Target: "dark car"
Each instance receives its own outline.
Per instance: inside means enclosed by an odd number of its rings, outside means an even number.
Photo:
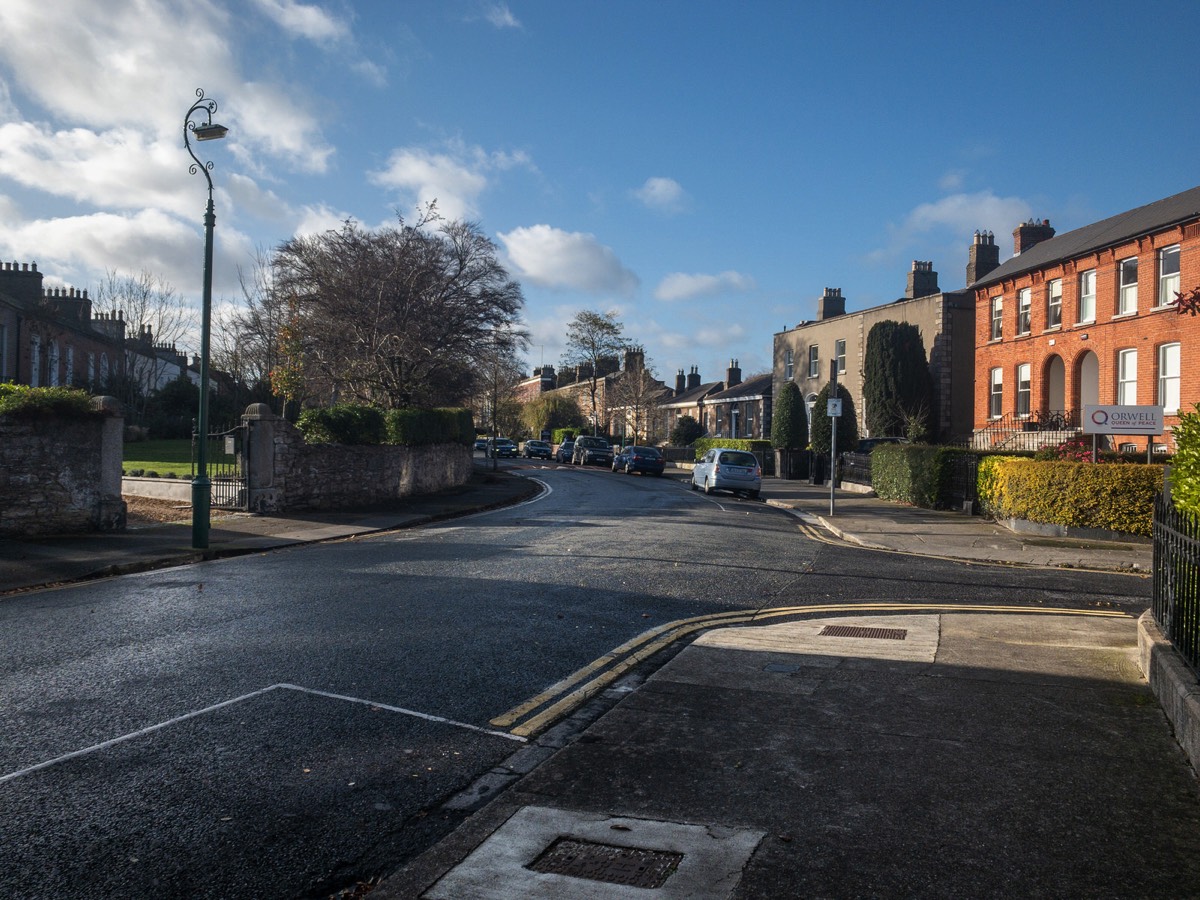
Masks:
[[[555,461],[562,463],[570,463],[572,459],[574,447],[574,441],[569,439],[560,444],[555,454]]]
[[[512,440],[505,438],[497,438],[488,440],[489,455],[495,458],[515,458],[518,454],[516,445]]]
[[[581,436],[576,438],[572,456],[572,463],[578,465],[597,465],[610,466],[613,459],[612,447],[606,439],[596,436]]]
[[[526,458],[539,458],[549,460],[553,457],[553,452],[550,444],[544,441],[531,439],[524,442],[522,450],[522,456]]]
[[[665,459],[658,449],[651,447],[632,445],[621,448],[613,458],[612,468],[614,472],[622,471],[626,474],[642,473],[661,476],[665,468]]]
[[[474,450],[479,451],[486,451],[487,449],[488,442],[486,438],[477,438],[474,443]]]

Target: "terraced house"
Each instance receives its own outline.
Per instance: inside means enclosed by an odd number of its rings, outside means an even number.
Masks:
[[[1178,313],[1175,294],[1200,285],[1200,188],[1195,188],[1057,236],[1048,220],[1030,221],[1014,229],[1014,256],[972,283],[976,312],[975,436],[977,445],[999,446],[1018,432],[1041,431],[1051,440],[1078,427],[1081,408],[1088,404],[1162,405],[1168,433],[1160,438],[1122,437],[1120,449],[1145,450],[1149,440],[1158,449],[1173,449],[1169,432],[1180,410],[1189,410],[1200,398],[1200,320]]]

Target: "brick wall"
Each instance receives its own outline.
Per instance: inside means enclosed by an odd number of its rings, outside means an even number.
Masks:
[[[1168,343],[1180,343],[1180,410],[1189,411],[1200,398],[1200,320],[1157,305],[1159,249],[1180,245],[1180,291],[1200,285],[1200,223],[1189,223],[1094,253],[1067,260],[976,290],[975,338],[976,354],[974,421],[977,429],[989,422],[990,370],[1000,368],[1003,374],[1003,414],[1016,413],[1018,364],[1031,364],[1031,410],[1079,409],[1085,402],[1117,403],[1118,351],[1137,350],[1136,402],[1140,405],[1158,404],[1158,347]],[[1132,315],[1118,313],[1120,260],[1138,258],[1137,309]],[[1079,323],[1080,272],[1096,270],[1095,320]],[[1062,279],[1062,323],[1056,327],[1048,327],[1046,297],[1050,281]],[[1018,291],[1030,288],[1031,320],[1028,334],[1018,335]],[[990,339],[991,298],[1003,297],[1002,339]],[[1094,400],[1082,394],[1093,387],[1085,376],[1085,358],[1094,353],[1098,371]],[[1059,393],[1053,371],[1061,359],[1064,385]],[[1122,438],[1126,441],[1145,447],[1145,438]],[[1167,428],[1177,423],[1177,416],[1167,415]]]

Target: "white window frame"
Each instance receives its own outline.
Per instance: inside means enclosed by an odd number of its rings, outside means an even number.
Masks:
[[[835,341],[835,356],[837,363],[837,370],[840,375],[846,373],[846,340],[842,339]]]
[[[1121,260],[1118,264],[1118,298],[1117,315],[1132,315],[1137,313],[1137,297],[1138,285],[1137,281],[1138,265],[1138,260],[1136,256]]]
[[[1047,302],[1046,325],[1047,329],[1061,327],[1062,321],[1062,279],[1052,279],[1047,284]]]
[[[1025,335],[1029,334],[1031,330],[1032,308],[1032,295],[1031,288],[1021,288],[1017,294],[1018,305],[1017,318],[1017,334],[1021,335]]]
[[[990,370],[988,406],[988,418],[993,419],[1001,418],[1003,411],[1003,368],[996,367]]]
[[[1080,272],[1078,281],[1079,289],[1078,319],[1077,324],[1091,323],[1095,321],[1096,309],[1096,272],[1094,268]]]
[[[818,378],[820,375],[820,367],[819,346],[815,344],[808,346],[808,378]]]
[[[794,378],[794,351],[788,348],[785,352],[785,380],[790,381]]]
[[[1170,306],[1176,303],[1175,293],[1179,291],[1180,271],[1180,245],[1168,246],[1157,251],[1157,303],[1159,308]],[[1164,272],[1165,265],[1169,256],[1173,261],[1174,272]]]
[[[1181,367],[1180,344],[1176,342],[1159,345],[1158,351],[1158,405],[1162,406],[1165,414],[1173,414],[1178,411],[1180,396],[1180,373]]]
[[[1001,340],[1003,333],[1003,295],[991,297],[990,304],[990,323],[989,340]]]
[[[1031,364],[1027,363],[1017,364],[1016,371],[1016,414],[1022,418],[1028,418],[1032,411],[1031,370]]]
[[[1116,400],[1118,405],[1137,405],[1137,349],[1127,349],[1118,351],[1117,366],[1117,385]]]

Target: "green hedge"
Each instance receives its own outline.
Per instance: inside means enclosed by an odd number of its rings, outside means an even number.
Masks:
[[[89,417],[99,415],[93,408],[91,395],[81,389],[65,387],[33,387],[0,382],[0,415],[24,418],[53,414],[82,417]]]
[[[872,488],[881,499],[907,503],[924,508],[942,508],[948,505],[949,483],[953,470],[954,457],[971,454],[969,450],[917,444],[882,444],[876,446],[871,455],[871,474]]]
[[[388,444],[410,446],[456,443],[471,447],[476,439],[471,411],[466,409],[450,408],[422,410],[381,410],[375,407],[349,404],[342,404],[326,408],[304,410],[296,423],[308,443],[335,443],[347,445],[369,445]]]
[[[1147,536],[1151,534],[1153,501],[1163,484],[1163,466],[1140,464],[1101,464],[1066,462],[1047,462],[1007,457],[985,457],[980,464],[978,484],[979,498],[984,510],[998,518],[1016,518],[1039,523],[1105,530]]]
[[[752,439],[715,438],[699,438],[693,444],[695,451],[695,457],[698,461],[711,449],[716,447],[743,450],[754,452],[772,453],[771,441]]]
[[[552,443],[557,445],[569,440],[574,440],[581,432],[579,428],[575,427],[557,428],[552,431]]]

